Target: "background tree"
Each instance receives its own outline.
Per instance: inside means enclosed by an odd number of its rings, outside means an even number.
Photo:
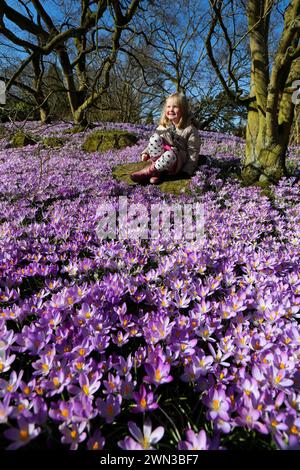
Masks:
[[[118,53],[126,38],[124,38],[127,26],[135,14],[141,0],[135,0],[120,2],[116,0],[81,0],[79,5],[71,3],[65,16],[56,17],[37,0],[32,0],[26,3],[20,1],[20,8],[13,8],[4,0],[0,0],[0,32],[10,44],[20,47],[26,55],[18,69],[10,81],[10,86],[15,82],[30,63],[36,70],[37,75],[36,86],[41,83],[41,72],[38,68],[41,57],[53,54],[57,57],[63,78],[71,112],[75,123],[80,124],[86,124],[86,114],[89,108],[109,88],[110,73],[117,59]],[[101,52],[101,64],[90,83],[87,65],[87,58],[89,54]]]
[[[219,79],[227,95],[235,104],[247,106],[248,114],[246,136],[246,154],[242,174],[245,181],[251,183],[258,181],[277,181],[285,172],[285,157],[289,141],[294,112],[294,104],[292,100],[293,82],[299,77],[300,69],[299,57],[300,53],[299,39],[300,35],[300,0],[291,0],[287,6],[287,1],[263,0],[256,0],[223,2],[223,0],[210,0],[211,8],[211,22],[206,44],[209,57]],[[250,52],[250,81],[248,90],[240,85],[234,66],[235,55],[240,47],[244,45],[244,41],[248,41]],[[227,77],[217,62],[212,45],[212,41],[216,32],[222,32],[228,57]],[[230,25],[227,20],[234,5],[234,12],[240,11],[241,16],[246,9],[248,25],[243,37],[233,39],[235,30],[232,21],[238,16],[232,17]],[[279,39],[275,47],[270,48],[270,33],[275,34]],[[278,34],[278,27],[282,28],[281,34]],[[245,96],[245,90],[250,92]]]

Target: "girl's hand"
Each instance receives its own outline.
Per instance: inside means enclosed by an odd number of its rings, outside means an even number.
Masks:
[[[150,159],[150,157],[147,153],[143,153],[141,157],[142,157],[142,161],[146,161]]]

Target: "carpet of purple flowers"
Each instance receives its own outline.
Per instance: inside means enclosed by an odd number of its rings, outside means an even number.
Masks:
[[[213,165],[212,161],[238,162],[244,151],[243,140],[226,135],[202,132],[202,154],[211,155],[210,163],[201,166],[191,183],[192,193],[179,196],[162,194],[158,187],[129,185],[112,179],[111,168],[117,164],[138,161],[151,127],[113,124],[140,135],[138,145],[124,150],[88,154],[80,150],[83,134],[67,135],[67,143],[60,149],[46,149],[40,144],[18,149],[7,148],[7,140],[0,140],[0,400],[1,448],[102,449],[218,449],[285,448],[300,443],[300,186],[294,178],[286,178],[265,193],[258,187],[242,187],[235,175],[224,178],[220,167]],[[208,215],[205,226],[205,242],[201,249],[194,244],[171,240],[99,240],[96,233],[97,221],[95,215],[100,201],[126,194],[129,201],[147,204],[159,201],[202,202]],[[31,131],[39,135],[61,135],[70,125],[64,124],[48,127],[30,123]],[[297,165],[297,149],[290,150],[290,159]]]

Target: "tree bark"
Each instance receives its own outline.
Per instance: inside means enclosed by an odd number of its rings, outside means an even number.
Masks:
[[[246,153],[242,168],[242,177],[247,184],[252,184],[256,182],[277,182],[282,176],[286,174],[285,161],[292,125],[295,105],[292,100],[293,82],[300,77],[300,0],[291,0],[285,11],[283,29],[272,65],[272,72],[269,71],[269,30],[270,16],[276,0],[248,0],[247,7],[248,29],[251,57],[250,86],[250,94],[244,101],[248,108],[248,117],[246,135]],[[210,0],[214,12],[208,37],[206,42],[208,55],[227,95],[234,101],[242,102],[238,94],[233,92],[227,85],[226,80],[214,57],[211,42],[217,23],[222,27],[231,51],[235,50],[231,46],[227,28],[222,21],[222,8],[225,8],[223,0],[214,1]]]
[[[276,182],[286,174],[285,159],[293,120],[294,106],[292,99],[292,83],[299,77],[300,69],[299,59],[290,60],[288,50],[292,48],[293,53],[299,44],[299,28],[293,26],[300,12],[300,0],[292,0],[285,12],[284,29],[279,43],[272,70],[271,76],[269,78],[268,47],[268,40],[269,18],[273,4],[272,0],[249,0],[248,7],[248,15],[250,35],[251,62],[250,97],[251,101],[248,110],[248,118],[246,138],[246,157],[243,164],[242,177],[246,183],[251,184],[257,181],[262,182]]]

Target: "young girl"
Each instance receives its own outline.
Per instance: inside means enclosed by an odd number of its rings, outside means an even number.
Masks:
[[[151,164],[140,171],[135,172],[130,175],[133,182],[159,184],[165,175],[172,175],[176,174],[180,171],[184,172],[191,176],[195,170],[198,162],[200,146],[200,138],[197,130],[191,122],[187,99],[182,93],[172,93],[166,100],[162,113],[159,125],[155,133],[150,137],[148,145],[142,153],[142,161],[151,160]]]

